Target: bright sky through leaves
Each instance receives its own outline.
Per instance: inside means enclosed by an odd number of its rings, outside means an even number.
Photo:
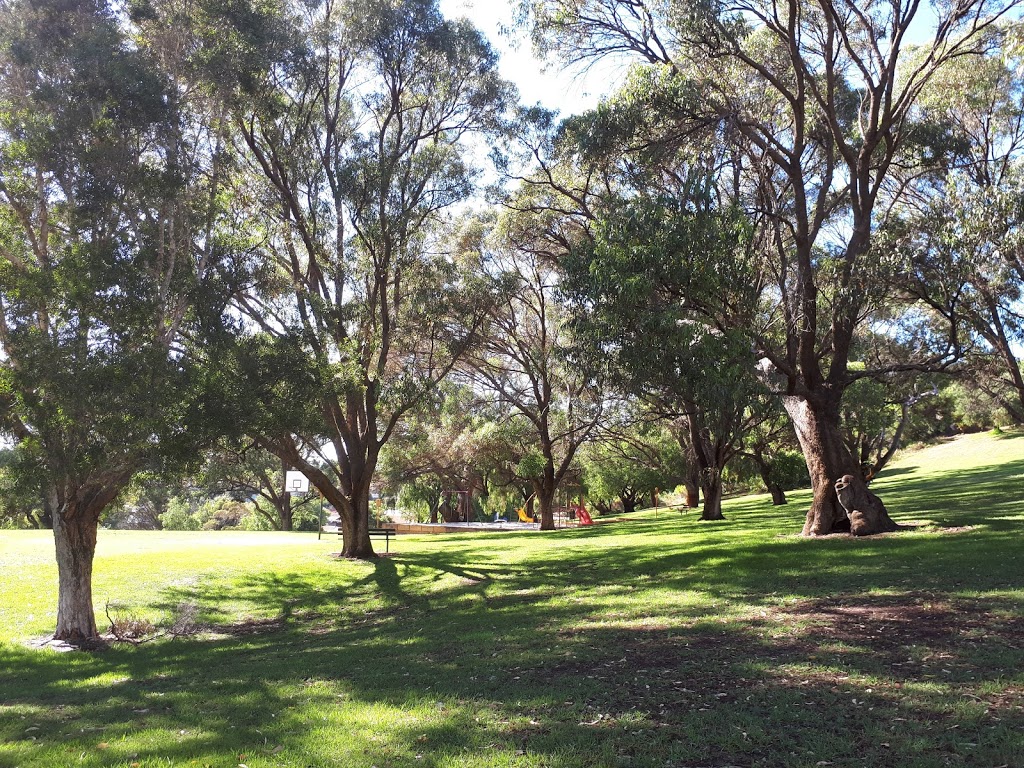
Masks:
[[[515,3],[490,0],[439,0],[440,9],[447,18],[468,18],[487,38],[499,53],[501,58],[499,68],[502,75],[518,86],[523,104],[540,103],[546,107],[558,110],[563,116],[583,111],[597,104],[601,96],[611,91],[625,71],[624,67],[597,66],[583,73],[561,71],[555,64],[546,65],[534,57],[525,29],[512,29]],[[503,34],[502,29],[512,32]]]

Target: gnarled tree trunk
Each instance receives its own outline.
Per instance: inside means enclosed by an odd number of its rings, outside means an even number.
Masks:
[[[857,504],[859,519],[855,535],[867,535],[895,530],[899,527],[892,521],[880,500],[868,491],[855,460],[845,444],[839,426],[839,394],[829,398],[823,397],[814,400],[795,396],[784,397],[784,406],[792,421],[805,459],[812,483],[813,497],[802,532],[803,536],[818,536],[851,531],[851,520],[836,494],[836,482],[846,476],[851,477],[851,496]]]

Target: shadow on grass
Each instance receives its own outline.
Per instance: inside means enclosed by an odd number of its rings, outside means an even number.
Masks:
[[[449,607],[441,621],[392,615],[366,627],[342,626],[323,633],[301,624],[241,640],[189,640],[78,657],[61,666],[46,654],[8,648],[0,649],[0,684],[8,693],[6,705],[28,705],[35,744],[5,722],[4,747],[16,744],[26,756],[45,744],[93,754],[105,743],[101,758],[188,760],[261,755],[287,765],[308,764],[330,724],[347,729],[338,764],[447,765],[451,755],[490,749],[535,756],[537,765],[560,766],[740,764],[815,765],[824,760],[840,765],[852,754],[874,766],[936,766],[951,758],[963,765],[1021,765],[1024,692],[995,687],[1021,665],[1019,606],[1005,600],[961,601],[915,593],[900,597],[802,601],[742,621],[708,618],[673,628],[574,626],[577,614],[558,608],[519,605],[516,626],[489,615],[498,632],[480,633],[482,611]],[[147,749],[145,735],[154,730],[169,737]],[[116,685],[89,682],[101,674],[115,675]],[[122,756],[116,740],[128,737]]]
[[[1023,461],[948,478],[937,498],[928,479],[885,478],[885,494],[896,515],[976,528],[953,533],[919,531],[868,539],[834,538],[812,541],[762,530],[769,519],[799,522],[803,512],[745,503],[729,509],[726,523],[702,526],[687,516],[549,533],[559,546],[505,562],[499,549],[515,544],[509,535],[452,536],[435,542],[447,548],[400,553],[353,570],[338,566],[335,580],[317,574],[265,573],[229,586],[166,590],[165,608],[187,599],[202,602],[220,634],[65,656],[0,645],[0,757],[18,765],[127,765],[160,759],[196,764],[402,766],[507,765],[557,768],[722,765],[765,766],[1024,766],[1024,628],[1018,596],[1024,576],[1019,543],[1019,490],[1006,481],[1024,470]],[[244,634],[218,604],[245,604],[275,621],[250,624]]]

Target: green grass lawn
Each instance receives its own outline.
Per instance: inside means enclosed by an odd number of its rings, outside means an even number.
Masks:
[[[695,513],[641,513],[628,521],[563,532],[399,537],[392,556],[369,564],[332,559],[340,542],[309,534],[100,532],[94,592],[100,616],[107,601],[155,622],[166,622],[183,604],[197,606],[203,633],[87,654],[32,649],[26,642],[53,631],[56,581],[52,537],[46,532],[0,532],[0,766],[346,766],[388,768],[524,767],[867,766],[1024,766],[1024,432],[969,436],[904,457],[873,484],[897,521],[918,524],[913,531],[861,540],[837,537],[809,542],[798,537],[808,494],[793,494],[789,506],[775,510],[764,495],[727,502],[725,523],[698,523]]]

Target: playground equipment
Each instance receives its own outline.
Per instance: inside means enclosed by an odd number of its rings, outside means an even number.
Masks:
[[[585,506],[583,494],[580,493],[578,500],[574,503],[567,494],[564,498],[566,504],[553,506],[552,510],[555,518],[556,527],[570,526],[574,524],[585,526],[594,525],[594,521]],[[531,516],[527,514],[527,505],[516,510],[520,522],[527,523],[539,522],[538,515]]]
[[[594,522],[589,513],[583,504],[581,499],[580,503],[574,509],[579,525],[593,525]]]
[[[575,484],[564,488],[559,494],[563,503],[554,505],[554,511],[556,527],[573,526],[592,526],[594,522],[585,505],[585,499],[583,487]]]

